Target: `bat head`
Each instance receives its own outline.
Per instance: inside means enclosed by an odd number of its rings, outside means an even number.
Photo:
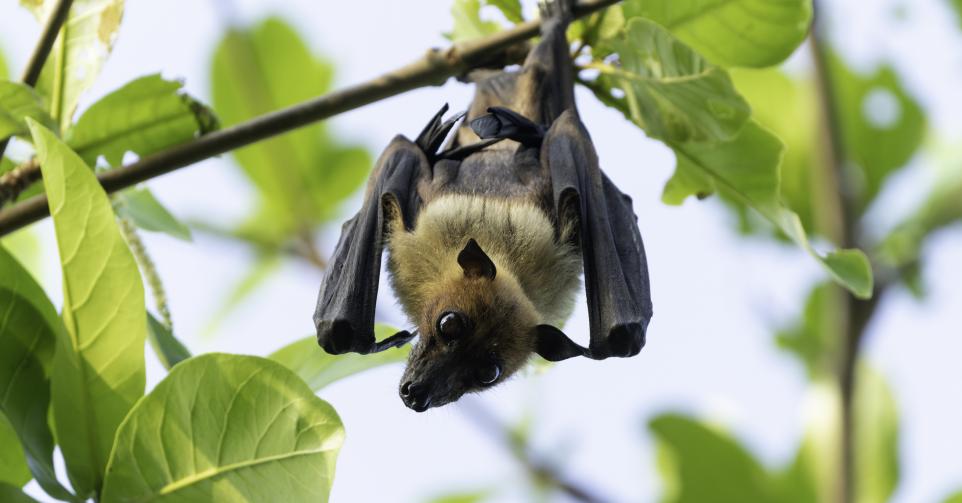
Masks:
[[[448,278],[439,282],[418,318],[419,340],[409,355],[408,364],[401,381],[399,392],[405,405],[419,412],[455,401],[466,393],[482,391],[503,382],[523,366],[536,347],[539,315],[519,284],[508,271],[501,271],[472,238],[456,257],[457,265]]]

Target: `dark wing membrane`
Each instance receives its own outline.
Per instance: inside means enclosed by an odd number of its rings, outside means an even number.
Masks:
[[[590,327],[590,345],[584,355],[596,359],[618,356],[625,357],[637,354],[645,342],[645,332],[652,313],[647,265],[642,241],[630,200],[602,172],[590,137],[574,111],[569,109],[558,118],[549,130],[542,145],[541,158],[550,171],[556,208],[560,219],[577,217],[579,238],[582,250]]]
[[[424,152],[417,145],[398,135],[381,156],[370,179],[365,201],[360,211],[344,224],[341,235],[322,281],[314,318],[319,345],[330,354],[350,352],[366,354],[401,345],[411,339],[412,335],[403,331],[379,343],[374,337],[374,317],[387,215],[402,218],[406,229],[411,229],[421,203],[416,190],[419,179],[429,175],[430,169]]]

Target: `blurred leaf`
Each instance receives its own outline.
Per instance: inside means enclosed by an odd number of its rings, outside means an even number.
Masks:
[[[835,376],[821,375],[811,380],[803,401],[804,434],[796,455],[791,464],[777,476],[777,484],[782,495],[794,486],[802,486],[804,493],[814,493],[818,496],[804,501],[832,501],[838,497],[838,477],[842,470],[838,453],[841,442],[841,397]]]
[[[99,156],[103,155],[110,166],[120,166],[125,152],[132,152],[142,157],[184,142],[216,129],[217,123],[212,111],[195,99],[181,92],[182,82],[164,80],[159,74],[137,78],[104,97],[89,107],[65,134],[65,140],[87,164],[93,166]]]
[[[19,442],[14,442],[18,451],[21,444],[28,459],[33,476],[50,495],[59,498],[69,497],[69,493],[57,482],[53,462],[54,440],[47,422],[51,390],[49,377],[57,338],[65,337],[63,325],[56,310],[43,290],[30,275],[4,248],[0,246],[0,310],[3,314],[0,318],[0,418],[4,415],[10,420],[9,425],[19,438]],[[3,477],[5,481],[15,483],[15,479]]]
[[[499,9],[508,21],[516,24],[524,21],[521,4],[520,0],[485,0],[485,4],[494,6]]]
[[[623,5],[625,16],[629,19],[637,16],[650,19],[669,29],[673,34],[711,61],[722,66],[741,66],[762,67],[774,65],[787,58],[807,36],[812,17],[812,0],[693,0],[681,2],[674,0],[626,0]]]
[[[709,64],[696,53],[674,38],[670,33],[653,22],[643,19],[634,19],[629,22],[623,36],[611,41],[620,58],[622,70],[605,64],[597,67],[624,91],[626,104],[632,120],[646,131],[649,136],[668,141],[689,142],[704,142],[730,139],[737,135],[746,122],[752,110],[735,89],[727,73],[722,69]]]
[[[800,449],[795,458],[785,469],[772,475],[776,496],[776,500],[780,503],[808,503],[820,501],[817,483],[813,477],[810,466],[811,461],[806,450]]]
[[[677,159],[676,172],[666,185],[662,200],[669,204],[679,204],[689,195],[705,196],[716,189],[733,199],[756,210],[774,224],[792,240],[820,262],[833,279],[861,298],[871,297],[873,286],[872,272],[868,260],[861,251],[852,249],[832,251],[826,254],[819,253],[811,245],[797,215],[783,206],[779,197],[778,165],[781,157],[782,145],[779,139],[751,120],[734,140],[719,144],[709,144],[666,142],[675,150]]]
[[[0,80],[9,80],[9,74],[6,62],[4,55],[2,51],[0,51]]]
[[[699,422],[677,414],[662,414],[651,420],[648,425],[659,441],[659,448],[662,456],[659,460],[663,476],[667,478],[665,485],[670,489],[661,501],[677,503],[699,503],[711,501],[726,502],[776,502],[772,481],[764,469],[754,457],[729,436],[706,426]]]
[[[830,56],[829,62],[842,138],[846,154],[856,165],[854,184],[861,210],[865,209],[878,193],[887,177],[908,162],[921,145],[926,127],[925,115],[920,106],[902,87],[894,70],[886,65],[870,76],[862,76],[849,69],[838,56]]]
[[[737,88],[751,105],[754,119],[777,135],[785,144],[780,171],[780,195],[786,205],[798,214],[804,228],[816,231],[826,228],[819,221],[819,211],[825,211],[817,193],[811,188],[824,185],[819,177],[824,173],[819,167],[818,149],[816,136],[817,110],[813,86],[806,80],[794,80],[777,69],[756,70],[752,69],[733,69],[731,75]],[[755,221],[742,217],[742,228],[747,231],[758,231]]]
[[[943,503],[962,503],[962,490],[961,490],[949,496],[945,499]],[[960,0],[959,3],[962,4],[962,0]]]
[[[428,503],[479,503],[488,500],[493,492],[491,491],[473,491],[471,492],[454,493],[435,497],[430,499]]]
[[[0,81],[0,141],[12,136],[28,135],[29,131],[26,125],[25,118],[30,117],[49,127],[53,126],[54,122],[45,109],[41,98],[34,89],[23,84],[7,81]]]
[[[112,453],[102,500],[106,503],[126,501],[202,502],[217,501],[327,501],[334,473],[336,457],[344,436],[342,424],[334,409],[316,396],[297,376],[282,366],[263,358],[222,354],[205,354],[183,362],[172,370],[160,384],[135,406],[118,431],[115,449]]]
[[[17,487],[21,487],[31,480],[32,476],[28,468],[26,459],[18,437],[4,414],[0,412],[0,486],[7,484]]]
[[[50,131],[30,120],[31,130],[42,170],[63,270],[63,317],[67,332],[59,337],[52,374],[53,415],[58,439],[72,484],[80,497],[88,498],[100,488],[116,429],[132,406],[143,394],[145,384],[144,349],[147,328],[144,292],[139,269],[117,226],[110,201],[89,167]]]
[[[955,10],[961,27],[962,25],[962,0],[948,0],[949,3]]]
[[[856,461],[855,471],[856,503],[872,503],[889,501],[898,485],[900,475],[898,438],[899,434],[898,410],[892,391],[882,375],[867,365],[860,365],[857,378],[858,386],[854,404]]]
[[[246,225],[277,243],[335,217],[340,204],[364,183],[371,166],[371,158],[363,148],[342,145],[328,133],[323,124],[316,124],[234,151],[235,158],[258,190],[261,208]],[[313,56],[298,34],[283,21],[272,17],[250,30],[231,29],[220,42],[214,56],[212,71],[212,94],[215,107],[224,123],[230,125],[323,94],[329,90],[333,74],[332,64]]]
[[[69,126],[81,95],[93,84],[100,72],[103,63],[111,51],[123,14],[125,0],[74,0],[68,17],[53,47],[41,74],[37,88],[46,98],[51,116],[59,122],[61,132]],[[39,22],[44,23],[58,0],[21,0],[22,4],[32,11]]]
[[[276,253],[260,253],[253,262],[242,274],[239,280],[228,288],[229,293],[218,308],[214,312],[203,331],[204,334],[213,334],[219,326],[230,315],[260,286],[277,270],[281,263],[280,255]]]
[[[811,379],[826,378],[834,374],[836,365],[837,343],[843,339],[839,333],[840,320],[836,318],[843,301],[839,296],[839,291],[831,284],[823,283],[814,287],[808,295],[802,318],[792,327],[781,331],[776,335],[779,347],[795,355],[805,366]]]
[[[148,339],[150,344],[161,363],[168,371],[177,364],[184,360],[191,358],[191,354],[187,348],[176,338],[170,329],[148,312],[147,314],[148,332]]]
[[[614,51],[611,45],[611,41],[618,37],[624,29],[626,22],[621,5],[616,4],[582,19],[575,20],[570,24],[567,34],[569,40],[578,40],[591,47],[591,53],[594,60],[602,60]]]
[[[881,242],[878,255],[884,263],[902,273],[903,280],[910,282],[908,286],[912,287],[912,280],[920,282],[918,265],[923,246],[930,235],[948,226],[962,221],[962,174],[955,170],[948,175],[943,175],[937,182],[932,192],[922,205],[892,230]],[[916,284],[917,293],[921,293],[921,285]]]
[[[7,503],[37,503],[37,500],[34,499],[22,492],[19,488],[0,482],[0,501]]]
[[[455,0],[450,11],[454,20],[454,26],[451,32],[446,35],[449,39],[456,43],[483,37],[500,31],[501,27],[497,22],[482,20],[480,15],[481,5],[481,0]],[[498,3],[498,0],[494,0],[492,3]]]
[[[366,370],[393,363],[405,361],[410,350],[410,344],[399,348],[394,348],[378,353],[367,355],[352,354],[334,355],[327,354],[318,345],[316,337],[310,336],[288,345],[271,354],[269,358],[282,364],[299,375],[315,392],[340,379]],[[375,324],[375,336],[379,340],[397,333],[398,329],[382,324]]]
[[[119,216],[128,218],[138,227],[147,231],[162,232],[179,239],[190,242],[192,238],[190,229],[175,217],[155,198],[150,190],[146,188],[133,188],[118,193],[114,196],[116,200],[115,209]]]

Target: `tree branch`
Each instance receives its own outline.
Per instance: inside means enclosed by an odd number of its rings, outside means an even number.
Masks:
[[[60,31],[68,16],[73,0],[59,0],[52,12],[45,25],[40,38],[30,58],[22,76],[21,81],[25,84],[32,87],[37,83],[43,67]],[[0,160],[2,158],[8,143],[10,139],[5,139],[0,142]]]
[[[541,23],[535,20],[526,22],[489,36],[455,45],[445,50],[431,49],[426,55],[412,63],[367,82],[346,88],[299,104],[257,117],[248,121],[201,137],[195,140],[146,157],[132,164],[100,173],[98,177],[106,192],[114,192],[200,161],[384,99],[417,88],[441,84],[449,78],[486,65],[504,51],[538,34]],[[0,237],[50,215],[46,197],[39,195],[0,212]],[[621,0],[586,0],[576,4],[573,15],[577,18],[583,17],[619,2]]]

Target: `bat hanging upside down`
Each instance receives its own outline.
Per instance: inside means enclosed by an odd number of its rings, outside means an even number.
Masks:
[[[503,381],[523,366],[533,352],[552,362],[580,355],[595,359],[633,356],[641,350],[652,311],[645,253],[631,202],[600,169],[594,147],[574,106],[573,67],[565,34],[571,15],[565,0],[542,3],[542,38],[518,71],[474,72],[477,91],[466,118],[443,151],[440,145],[463,115],[444,120],[446,104],[413,142],[398,135],[384,151],[370,177],[362,209],[346,223],[322,283],[314,319],[319,343],[328,354],[371,353],[402,345],[419,335],[398,389],[405,405],[418,412],[456,401],[465,393],[483,390]],[[383,245],[389,249],[389,276],[402,308],[418,328],[412,332],[402,331],[378,343],[374,336],[374,317]],[[590,343],[587,349],[570,340],[560,329],[572,311],[583,269],[589,317]]]

